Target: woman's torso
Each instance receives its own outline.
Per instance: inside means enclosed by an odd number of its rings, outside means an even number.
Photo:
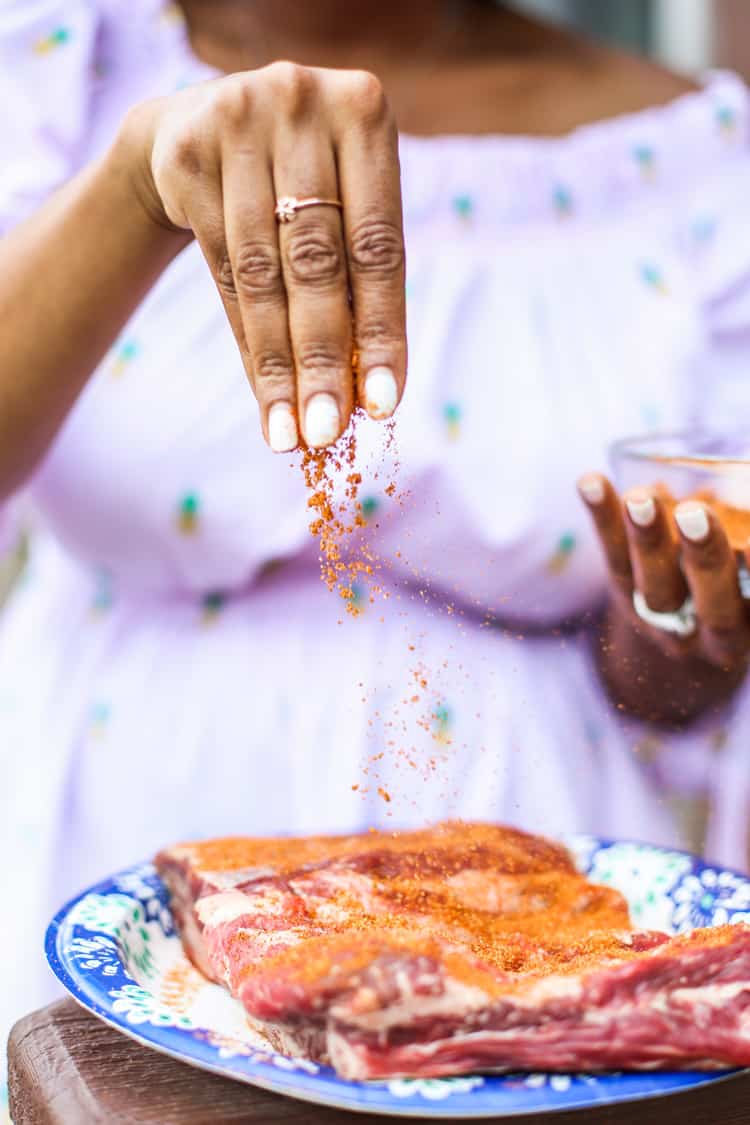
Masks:
[[[408,257],[409,383],[391,447],[379,424],[363,421],[357,431],[363,479],[360,495],[388,597],[356,590],[361,614],[352,618],[322,583],[297,459],[272,455],[262,443],[255,406],[223,311],[197,247],[184,251],[151,292],[98,369],[29,488],[36,524],[30,562],[0,626],[0,716],[4,773],[16,798],[2,844],[27,858],[13,891],[39,928],[49,907],[84,882],[176,838],[230,832],[316,831],[414,823],[445,815],[485,816],[552,832],[582,830],[676,841],[702,829],[713,805],[730,831],[713,839],[725,856],[739,845],[741,809],[725,814],[734,792],[708,746],[722,742],[721,724],[691,740],[654,739],[622,722],[600,690],[583,635],[558,626],[584,618],[604,596],[603,566],[573,484],[579,472],[606,467],[607,443],[627,432],[680,427],[701,416],[727,422],[743,406],[750,267],[750,224],[740,222],[748,195],[747,98],[738,80],[718,75],[703,89],[665,107],[591,126],[558,140],[488,137],[401,138]],[[63,162],[80,166],[105,147],[128,104],[207,76],[162,4],[145,2],[141,21],[50,2],[21,35],[17,28],[2,43],[25,83],[42,94],[35,122],[17,121],[32,155],[16,166],[5,213],[28,211],[43,169],[51,188]],[[72,68],[71,97],[62,103],[44,68]]]

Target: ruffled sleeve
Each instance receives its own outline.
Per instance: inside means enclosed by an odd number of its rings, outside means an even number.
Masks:
[[[693,376],[692,413],[696,422],[708,427],[733,428],[750,420],[750,98],[747,87],[734,75],[721,75],[712,88],[717,133],[723,137],[724,154],[714,154],[688,202],[682,234],[703,317],[704,347],[697,356]]]
[[[0,6],[0,236],[34,212],[39,205],[77,170],[82,158],[82,149],[87,131],[94,78],[95,47],[99,18],[95,6],[87,0],[6,0]],[[18,499],[0,504],[0,561],[18,542],[22,521]]]
[[[95,76],[95,54],[98,26],[97,6],[89,0],[6,0],[0,6],[0,235],[30,214],[79,167],[88,126]]]

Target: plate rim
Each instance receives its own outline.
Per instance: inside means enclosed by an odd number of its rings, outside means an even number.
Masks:
[[[58,909],[46,929],[44,943],[45,955],[52,972],[78,1006],[132,1041],[183,1064],[217,1076],[311,1104],[367,1115],[377,1114],[399,1118],[431,1118],[450,1117],[456,1120],[480,1120],[493,1118],[499,1122],[524,1118],[539,1113],[561,1115],[597,1108],[597,1104],[588,1100],[555,1107],[519,1107],[507,1112],[490,1107],[468,1110],[450,1107],[450,1097],[441,1102],[430,1102],[422,1096],[419,1103],[403,1101],[396,1105],[372,1105],[343,1098],[339,1100],[334,1090],[324,1092],[318,1096],[304,1084],[297,1084],[299,1073],[276,1071],[272,1080],[265,1080],[261,1074],[213,1065],[208,1061],[149,1037],[148,1026],[136,1025],[130,1027],[115,1019],[74,979],[59,953],[58,943],[70,912],[86,895],[105,892],[123,875],[147,868],[156,873],[152,858],[125,866],[74,894]],[[576,832],[549,837],[569,848],[575,840],[595,843],[595,850],[626,844],[680,856],[690,860],[694,874],[710,868],[750,882],[750,875],[718,863],[712,863],[683,849],[637,839],[601,837],[592,833]],[[675,1097],[750,1073],[750,1068],[734,1068],[715,1072],[683,1071],[703,1076],[687,1086],[647,1092],[625,1092],[610,1100],[598,1102],[599,1108],[619,1104],[652,1101],[662,1098]],[[333,1072],[337,1081],[345,1082],[353,1088],[368,1088],[369,1083],[342,1080]]]

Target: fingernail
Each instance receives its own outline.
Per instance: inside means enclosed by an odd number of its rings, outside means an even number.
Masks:
[[[365,404],[367,412],[372,418],[379,419],[389,418],[395,410],[398,398],[398,392],[395,378],[391,370],[385,367],[375,367],[368,374],[365,381]]]
[[[314,447],[321,447],[329,445],[336,441],[340,432],[340,418],[338,406],[333,396],[327,393],[319,393],[312,396],[307,405],[305,416],[305,434],[308,444]]]
[[[293,412],[289,404],[285,402],[277,402],[271,406],[268,416],[268,425],[269,443],[272,450],[276,452],[288,452],[296,448],[298,441],[298,433],[296,420]]]
[[[581,478],[578,483],[578,487],[579,491],[585,500],[594,505],[600,504],[604,498],[604,485],[600,477],[592,474]]]
[[[652,525],[654,521],[656,512],[654,501],[652,497],[648,496],[641,497],[631,497],[626,500],[626,506],[629,514],[632,520],[636,525],[644,528]]]
[[[695,542],[700,542],[706,539],[710,532],[710,524],[706,510],[702,505],[694,503],[685,503],[677,506],[674,510],[675,519],[682,534],[689,540]]]

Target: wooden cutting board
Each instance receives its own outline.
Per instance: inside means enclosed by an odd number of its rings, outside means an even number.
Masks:
[[[15,1125],[229,1125],[345,1125],[393,1125],[397,1118],[356,1114],[320,1108],[205,1073],[154,1052],[116,1032],[67,999],[21,1019],[10,1035],[8,1057],[11,1114]],[[543,1115],[493,1119],[517,1125],[750,1125],[750,1072],[703,1089],[617,1107]]]

